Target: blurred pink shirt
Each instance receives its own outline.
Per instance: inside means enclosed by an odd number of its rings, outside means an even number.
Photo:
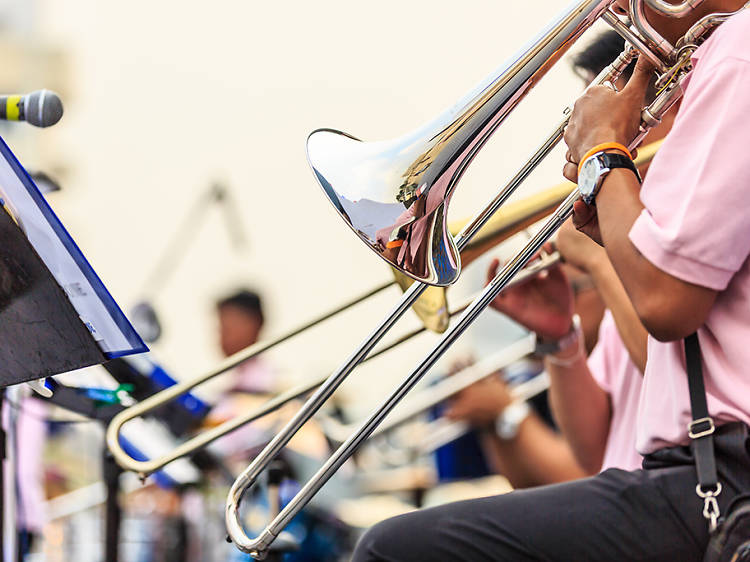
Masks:
[[[720,291],[704,325],[698,331],[702,354],[710,414],[719,424],[734,421],[750,422],[750,267],[747,259],[750,252],[750,104],[750,11],[744,10],[720,27],[693,57],[694,65],[676,121],[650,168],[640,194],[645,208],[630,230],[630,239],[639,251],[658,268],[682,280]],[[682,341],[663,343],[649,337],[648,358],[638,418],[637,447],[644,454],[669,446],[688,443],[686,427],[690,420],[690,407]]]
[[[609,432],[601,471],[611,468],[619,468],[625,470],[640,469],[643,458],[636,450],[636,419],[643,378],[642,374],[631,360],[617,329],[611,312],[606,310],[600,326],[598,341],[588,360],[588,365],[593,377],[602,389],[610,395],[613,406]]]

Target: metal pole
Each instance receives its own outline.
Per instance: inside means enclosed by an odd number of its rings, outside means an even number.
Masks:
[[[102,469],[106,490],[105,517],[105,536],[104,559],[107,562],[118,562],[119,558],[119,541],[122,512],[119,502],[119,481],[122,470],[117,464],[112,456],[104,446],[103,451],[103,462]]]

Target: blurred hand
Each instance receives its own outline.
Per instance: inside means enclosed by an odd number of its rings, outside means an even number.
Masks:
[[[563,258],[565,262],[587,273],[590,273],[592,266],[602,259],[607,259],[605,250],[600,246],[595,243],[587,236],[583,233],[577,230],[572,221],[568,220],[563,225],[558,232],[556,240],[556,246]]]
[[[475,426],[482,426],[494,423],[495,420],[512,401],[511,395],[508,386],[497,376],[491,375],[465,389],[457,395],[446,414],[449,419],[465,421]]]
[[[554,340],[559,339],[569,332],[572,321],[574,302],[571,287],[560,266],[555,266],[520,285],[503,291],[491,304],[492,308],[506,315],[546,339]],[[487,276],[488,282],[496,275],[500,260],[494,259],[489,267]]]

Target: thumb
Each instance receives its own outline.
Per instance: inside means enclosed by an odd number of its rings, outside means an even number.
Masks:
[[[621,92],[628,95],[637,96],[644,98],[649,85],[654,74],[655,68],[645,57],[639,57],[632,75]]]
[[[488,268],[486,279],[486,283],[489,283],[496,276],[500,263],[498,258],[494,258],[491,262]]]

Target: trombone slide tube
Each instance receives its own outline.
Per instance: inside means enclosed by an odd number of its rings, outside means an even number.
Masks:
[[[289,522],[310,500],[354,452],[362,442],[366,440],[405,395],[411,390],[453,343],[470,325],[519,271],[534,255],[572,213],[573,205],[579,196],[577,188],[568,197],[543,227],[485,288],[474,302],[444,334],[437,345],[374,413],[361,425],[359,430],[337,449],[334,453],[261,533],[257,538],[251,539],[245,535],[239,515],[239,501],[246,488],[253,484],[267,462],[258,462],[265,452],[273,449],[269,446],[237,479],[231,489],[226,508],[226,520],[229,536],[240,550],[262,559],[271,543]]]

